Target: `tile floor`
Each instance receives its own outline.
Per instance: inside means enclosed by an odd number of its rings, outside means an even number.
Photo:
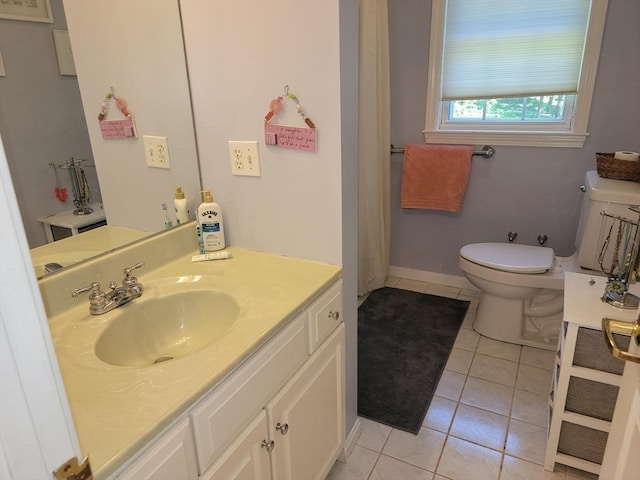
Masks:
[[[470,290],[390,277],[387,282],[388,286],[472,301],[470,307],[419,433],[415,435],[362,418],[362,433],[347,463],[337,461],[326,480],[562,480],[597,479],[595,475],[559,465],[554,473],[543,471],[547,420],[547,400],[552,373],[554,353],[550,351],[505,343],[486,338],[473,331],[471,324],[477,305],[477,293]]]

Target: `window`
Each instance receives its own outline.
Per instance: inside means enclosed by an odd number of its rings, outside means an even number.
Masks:
[[[471,99],[444,101],[442,103],[445,110],[442,115],[445,122],[457,122],[460,127],[465,124],[474,124],[474,128],[480,128],[479,122],[483,124],[501,122],[508,124],[512,127],[518,123],[525,124],[527,129],[533,122],[544,123],[546,128],[551,128],[555,125],[563,125],[570,124],[571,116],[575,100],[575,95],[568,95],[559,94],[555,95],[529,96],[481,99]]]
[[[608,0],[539,0],[533,1],[493,0],[433,0],[427,97],[427,111],[424,135],[427,143],[457,143],[538,146],[582,147],[587,134],[587,126]]]

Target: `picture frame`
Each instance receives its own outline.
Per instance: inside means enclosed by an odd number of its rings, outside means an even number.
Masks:
[[[50,0],[2,0],[0,3],[0,19],[4,19],[25,21],[38,22],[53,23],[53,16],[51,8]]]

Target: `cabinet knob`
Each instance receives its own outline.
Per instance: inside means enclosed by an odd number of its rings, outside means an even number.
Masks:
[[[260,448],[265,448],[268,453],[269,453],[274,449],[275,443],[272,439],[272,441],[263,440],[260,446],[262,447]]]
[[[278,422],[275,427],[275,429],[281,433],[282,435],[286,435],[288,431],[289,427],[287,423],[282,424]]]
[[[339,319],[340,315],[341,314],[337,311],[331,311],[328,313],[328,317],[332,319],[337,321]]]

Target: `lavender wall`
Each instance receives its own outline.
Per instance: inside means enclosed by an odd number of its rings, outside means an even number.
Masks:
[[[0,19],[0,48],[4,61],[6,76],[0,78],[0,129],[27,237],[31,248],[44,244],[46,240],[42,225],[37,219],[50,214],[73,209],[71,185],[67,171],[59,171],[60,186],[67,188],[70,198],[64,203],[59,202],[54,195],[55,177],[49,162],[61,163],[72,157],[88,160],[88,164],[94,163],[76,76],[63,76],[59,74],[52,31],[56,29],[66,30],[66,22],[61,0],[51,0],[54,23],[42,23]],[[86,172],[92,194],[92,202],[102,200],[95,170],[87,167]]]
[[[457,266],[457,256],[460,248],[467,243],[487,241],[506,241],[508,230],[518,231],[517,243],[536,244],[538,235],[544,233],[549,237],[547,244],[562,256],[572,254],[582,194],[577,187],[583,183],[585,171],[595,169],[595,151],[640,150],[640,58],[637,53],[640,48],[640,3],[635,0],[610,0],[589,126],[590,135],[582,149],[562,148],[496,147],[496,154],[490,159],[474,157],[468,186],[462,210],[456,213],[421,210],[405,210],[400,207],[400,191],[402,171],[402,154],[391,155],[392,195],[392,228],[391,265],[406,268],[451,275],[462,275]],[[401,2],[389,2],[391,65],[391,104],[392,144],[423,143],[431,1],[406,0]]]

